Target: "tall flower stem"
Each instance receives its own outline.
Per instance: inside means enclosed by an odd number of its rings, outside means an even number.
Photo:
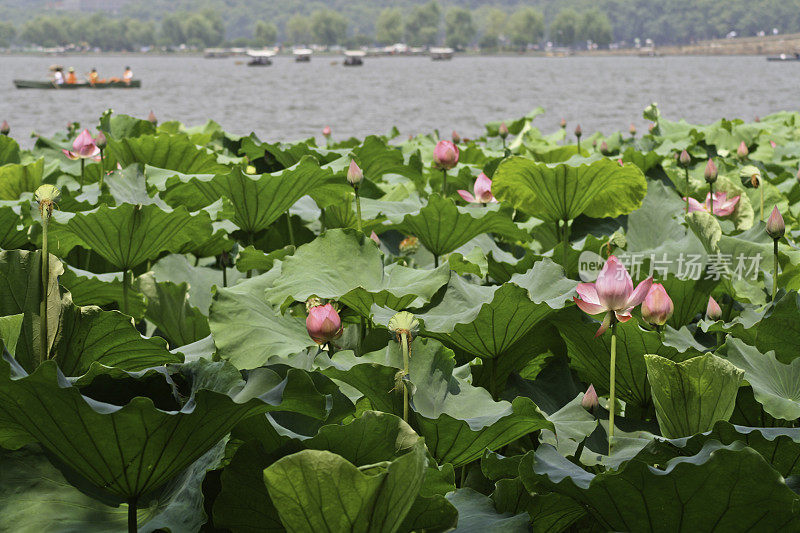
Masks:
[[[128,293],[130,282],[130,271],[126,268],[123,272],[123,276],[122,297],[122,312],[127,315],[129,306],[128,301]]]
[[[362,218],[360,200],[359,188],[355,186],[354,192],[355,190],[355,198],[357,213],[357,228],[359,232],[362,232]],[[445,182],[446,180],[446,171],[445,173]]]
[[[759,189],[760,187],[760,220],[764,220],[764,190],[763,183],[761,183]]]
[[[102,188],[105,174],[105,164],[104,151],[101,147],[100,152],[100,160],[101,170],[100,174],[99,187],[102,192]]]
[[[40,330],[41,356],[42,360],[49,358],[48,349],[48,330],[47,309],[49,276],[48,228],[51,211],[51,207],[46,207],[42,212],[43,241],[42,245],[41,268],[41,274],[42,292],[40,310]]]
[[[409,355],[408,336],[408,332],[402,330],[401,335],[401,347],[403,355],[403,362],[404,366],[403,373],[403,420],[408,424],[409,406],[409,397],[408,388],[406,381],[409,371]]]
[[[714,213],[714,202],[713,187],[713,183],[709,183],[710,201],[710,211],[713,216]]]
[[[85,175],[85,159],[81,157],[81,173],[80,186],[79,191],[82,192],[84,183]]]
[[[614,433],[615,403],[615,377],[616,355],[616,331],[617,321],[616,316],[612,315],[610,357],[611,355],[610,366],[609,420],[608,443],[608,451],[610,457],[612,450],[612,444]]]
[[[577,150],[579,156],[581,153],[580,140],[580,136],[578,136],[577,139]]]
[[[565,219],[564,221],[563,234],[563,242],[564,246],[563,251],[563,266],[566,272],[567,268],[568,251],[569,247],[570,233],[569,220]]]
[[[288,233],[291,246],[295,246],[295,240],[292,223],[291,219],[291,215],[287,209],[286,214]]]
[[[688,167],[684,167],[685,175],[685,193],[686,201],[685,214],[687,214],[688,216],[689,210],[689,174]]]
[[[443,175],[442,195],[445,196],[447,195],[447,171],[443,169],[442,171]]]
[[[774,243],[774,262],[773,275],[772,298],[773,303],[776,299],[778,280],[778,270],[779,266],[778,257],[778,243],[779,239],[773,239]]]
[[[137,508],[137,498],[135,497],[128,500],[128,533],[138,533]]]

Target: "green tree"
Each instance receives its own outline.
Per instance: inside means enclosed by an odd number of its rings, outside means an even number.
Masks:
[[[347,32],[348,21],[342,15],[335,11],[328,9],[314,11],[311,17],[311,33],[317,43],[329,46],[337,44],[343,43]]]
[[[205,47],[219,45],[222,41],[224,37],[215,26],[213,22],[203,14],[191,14],[186,20],[183,27],[183,31],[186,39],[186,44],[198,47]]]
[[[271,22],[261,21],[257,21],[254,30],[254,41],[259,46],[271,46],[276,43],[278,30],[276,25]]]
[[[544,17],[540,12],[530,7],[521,8],[511,15],[508,30],[512,44],[518,47],[522,47],[539,42],[544,35]]]
[[[387,8],[382,10],[376,22],[376,42],[387,45],[396,43],[402,40],[404,32],[402,16],[402,11],[398,8]]]
[[[455,48],[462,48],[470,44],[475,36],[476,31],[471,12],[464,8],[456,7],[448,10],[445,17],[445,26],[446,42],[448,46]]]
[[[482,35],[479,41],[479,46],[484,49],[496,49],[500,45],[499,40],[505,29],[508,22],[508,15],[503,11],[496,8],[491,8],[480,14],[479,20],[484,20],[485,24],[482,31]]]
[[[437,42],[441,17],[441,8],[436,0],[432,0],[426,4],[415,6],[411,11],[405,25],[405,29],[407,41],[413,46],[432,45]]]
[[[14,40],[16,36],[16,28],[12,23],[8,22],[0,22],[0,47],[9,47]]]
[[[43,15],[29,21],[22,26],[21,39],[26,42],[31,44],[49,47],[62,46],[70,43],[70,39],[61,20]]]
[[[162,21],[160,32],[160,39],[163,44],[172,45],[179,45],[183,44],[187,41],[182,20],[185,17],[179,13],[175,13],[165,17]]]
[[[286,25],[286,34],[289,41],[294,44],[307,44],[311,42],[311,26],[309,18],[300,14],[296,14],[289,19]]]
[[[581,23],[581,19],[577,12],[572,9],[566,9],[559,12],[552,24],[550,26],[550,39],[559,44],[567,46],[572,46],[577,42],[579,29]]]
[[[590,41],[602,46],[606,46],[613,41],[613,32],[611,24],[608,18],[605,14],[595,8],[582,13],[578,30],[578,41]]]

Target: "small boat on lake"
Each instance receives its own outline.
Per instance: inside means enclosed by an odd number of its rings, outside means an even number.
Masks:
[[[13,80],[15,87],[19,89],[56,89],[61,90],[84,89],[132,89],[141,88],[142,84],[141,80],[134,79],[127,83],[123,81],[98,82],[93,84],[87,82],[83,82],[71,84],[65,83],[58,85],[51,81],[21,80]]]
[[[342,65],[347,66],[359,66],[363,65],[363,59],[366,55],[366,52],[359,50],[344,51],[345,59]]]
[[[247,50],[247,55],[252,59],[246,64],[249,66],[267,66],[272,65],[272,59],[277,53],[273,50]]]
[[[448,48],[440,47],[432,47],[429,52],[432,60],[452,60],[454,53],[454,49],[447,47]]]
[[[297,48],[293,50],[293,54],[296,62],[310,62],[313,51],[307,48]]]
[[[795,53],[793,54],[781,54],[777,56],[768,56],[766,61],[800,61],[800,53]]]

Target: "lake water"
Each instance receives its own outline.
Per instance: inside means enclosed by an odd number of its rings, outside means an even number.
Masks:
[[[254,131],[264,140],[295,140],[318,134],[325,124],[331,126],[336,138],[386,132],[394,125],[405,135],[430,131],[436,127],[448,135],[453,128],[465,137],[481,134],[484,122],[520,116],[540,105],[548,112],[536,121],[542,130],[555,130],[562,116],[569,122],[569,132],[580,122],[584,132],[626,130],[631,121],[644,128],[641,112],[652,100],[658,102],[665,117],[707,123],[723,117],[752,120],[754,116],[800,108],[800,63],[769,63],[762,57],[579,57],[557,58],[513,57],[457,57],[450,61],[433,61],[424,57],[392,58],[366,58],[362,67],[344,68],[338,58],[315,56],[310,63],[295,63],[291,57],[276,57],[272,66],[247,68],[241,58],[209,59],[198,57],[126,56],[58,57],[0,56],[0,121],[7,119],[18,138],[35,131],[48,136],[71,120],[94,126],[103,109],[145,117],[152,109],[160,120],[179,120],[192,126],[212,118],[230,132],[245,134]],[[127,64],[144,83],[141,90],[15,90],[12,79],[46,79],[48,65],[56,62],[84,73],[96,66],[102,77],[120,75]]]

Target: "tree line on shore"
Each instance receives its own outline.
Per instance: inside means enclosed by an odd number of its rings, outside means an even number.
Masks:
[[[99,13],[89,15],[70,13],[37,15],[20,24],[0,21],[0,47],[15,45],[63,46],[69,44],[81,44],[105,50],[135,50],[150,46],[190,46],[199,48],[219,45],[258,46],[311,44],[349,46],[382,45],[404,42],[412,46],[445,44],[458,49],[476,45],[485,50],[520,49],[549,42],[562,46],[584,47],[592,43],[601,47],[621,41],[631,44],[637,38],[650,38],[659,44],[688,42],[698,39],[721,37],[734,29],[744,36],[775,29],[783,32],[800,30],[800,0],[664,0],[656,4],[650,0],[567,0],[560,2],[536,0],[536,7],[501,2],[493,6],[464,1],[462,6],[451,3],[445,8],[436,0],[378,8],[379,1],[367,6],[358,1],[340,5],[336,2],[327,2],[332,7],[301,11],[289,1],[280,13],[270,3],[250,6],[247,0],[236,0],[224,9],[212,0],[198,2],[204,9],[191,11],[184,1],[171,2],[172,9],[156,0],[132,3],[122,16],[114,17]]]

